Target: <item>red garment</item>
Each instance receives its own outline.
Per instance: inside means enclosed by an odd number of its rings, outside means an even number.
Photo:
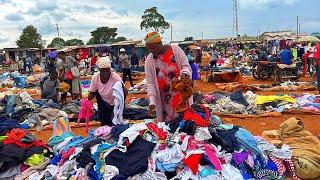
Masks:
[[[91,59],[91,63],[90,61],[91,66],[95,66],[97,61],[97,59],[94,55]]]
[[[171,81],[176,80],[180,75],[180,70],[174,56],[173,50],[171,47],[166,53],[158,57],[160,58],[155,61],[155,62],[157,81],[160,93],[161,99],[161,103],[163,110],[163,120],[166,121],[171,121],[178,117],[179,115],[176,111],[175,113],[175,108],[178,104],[180,101],[181,97],[181,93],[179,92],[173,92],[170,87],[171,83]]]
[[[205,108],[206,115],[206,119],[208,120],[203,119],[198,113],[193,110],[189,110],[184,113],[184,117],[183,119],[187,121],[194,121],[194,123],[198,126],[204,127],[208,127],[209,123],[209,112],[207,108]]]
[[[17,128],[13,129],[5,135],[9,137],[5,139],[8,139],[9,138],[13,140],[20,141],[21,139],[22,138],[28,134],[29,133],[25,130]]]
[[[161,129],[156,126],[156,125],[152,123],[147,123],[149,124],[146,124],[149,130],[153,133],[161,140],[165,140],[167,137],[166,131],[165,133],[162,129]]]
[[[318,43],[315,47],[314,58],[317,59],[318,63],[320,60],[320,43]]]
[[[20,147],[24,148],[28,148],[34,146],[38,146],[43,147],[47,149],[48,149],[48,146],[44,144],[41,140],[34,141],[30,143],[22,143],[21,140],[24,137],[29,133],[28,131],[21,129],[17,128],[12,130],[5,135],[8,136],[3,142],[4,145],[9,144],[15,144]]]
[[[198,171],[200,161],[202,157],[202,154],[194,154],[190,155],[187,159],[184,159],[182,160],[186,166],[188,166],[190,170],[191,170],[194,175],[196,175]]]
[[[9,137],[7,138],[3,141],[3,143],[4,145],[9,144],[15,144],[20,147],[25,148],[29,148],[33,146],[43,147],[47,149],[48,149],[48,146],[46,145],[40,140],[35,141],[31,143],[22,143],[19,141],[17,141]]]
[[[65,160],[67,159],[75,152],[76,148],[74,147],[70,148],[66,151],[61,153],[63,154],[61,156],[62,158],[59,164],[64,164]]]

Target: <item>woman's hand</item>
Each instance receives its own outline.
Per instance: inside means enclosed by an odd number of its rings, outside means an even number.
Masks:
[[[151,117],[156,117],[156,114],[155,105],[149,105],[148,112],[148,116]]]

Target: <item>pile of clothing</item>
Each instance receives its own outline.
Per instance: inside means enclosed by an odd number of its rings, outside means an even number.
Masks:
[[[29,76],[19,74],[21,73],[15,72],[5,72],[7,73],[3,73],[0,77],[1,80],[0,87],[6,88],[5,87],[9,88],[16,87],[25,88],[36,87],[38,84],[39,86],[40,81],[43,77],[47,75],[47,73],[43,73],[31,75]]]
[[[278,146],[282,144],[287,144],[287,146],[291,147],[292,151],[292,158],[291,167],[294,167],[295,171],[291,173],[295,179],[316,179],[320,178],[320,141],[318,137],[314,136],[308,131],[304,127],[303,121],[295,117],[292,117],[284,122],[279,126],[279,130],[264,131],[262,134],[263,137],[267,139],[274,144],[267,149],[272,149],[273,147]],[[280,164],[288,160],[285,158],[281,158],[281,159]]]
[[[139,83],[135,85],[134,86],[134,87],[129,88],[129,92],[130,94],[141,93],[145,93],[146,91],[146,79],[143,80]]]
[[[26,130],[19,128],[17,123],[17,127],[13,128],[12,123],[11,126],[7,128],[7,132],[5,133],[1,131],[0,134],[0,179],[13,179],[22,180],[27,178],[32,179],[37,178],[36,174],[44,170],[49,163],[50,150],[48,146],[41,141],[36,139],[36,137]],[[4,124],[0,123],[0,129],[2,125]]]
[[[218,116],[211,115],[209,109],[202,105],[195,105],[174,121],[168,123],[160,122],[156,124],[152,121],[145,120],[145,122],[128,125],[120,124],[113,127],[105,126],[90,130],[87,137],[76,136],[69,130],[51,137],[48,143],[54,154],[42,170],[29,175],[39,178],[64,179],[70,178],[75,179],[155,179],[159,180],[172,179],[229,179],[233,180],[246,179],[280,179],[289,175],[298,180],[297,167],[291,165],[295,163],[295,150],[291,150],[290,146],[285,144],[278,146],[272,144],[261,137],[256,137],[242,127],[224,123]]]
[[[203,95],[200,93],[195,94],[194,99],[195,103],[205,104],[209,108],[214,112],[217,112],[227,114],[261,114],[267,112],[282,112],[290,110],[298,110],[302,109],[306,110],[319,111],[320,107],[320,96],[315,95],[311,94],[306,94],[298,95],[292,94],[288,95],[288,94],[273,95],[265,96],[256,94],[251,91],[247,91],[245,94],[240,91],[236,91],[231,93],[219,92]]]

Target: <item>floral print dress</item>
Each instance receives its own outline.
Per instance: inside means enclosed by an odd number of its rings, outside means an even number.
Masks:
[[[171,121],[177,118],[179,115],[174,109],[178,104],[180,100],[181,97],[181,93],[171,91],[170,85],[172,80],[177,80],[180,75],[180,71],[176,61],[175,58],[172,47],[170,47],[168,51],[164,54],[159,56],[160,57],[156,59],[155,64],[157,80],[160,92],[161,100],[161,105],[163,109],[163,119],[166,123],[166,121]]]

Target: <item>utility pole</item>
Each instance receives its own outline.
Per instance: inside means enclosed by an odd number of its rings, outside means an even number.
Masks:
[[[171,25],[171,44],[173,40],[173,32],[172,28],[173,30],[172,21],[170,27]]]
[[[233,0],[233,32],[236,37],[237,38],[238,38],[239,32],[238,16],[238,5],[237,0]]]
[[[203,31],[201,34],[202,38],[202,42],[203,40],[203,36],[204,38]]]
[[[60,37],[58,24],[56,24],[56,28],[58,37]]]
[[[58,24],[56,24],[56,28],[59,42],[59,47],[61,45],[60,38],[59,29]]]
[[[299,36],[299,16],[297,16],[297,25],[296,23],[297,30],[297,34],[296,32],[297,35],[297,39]]]

